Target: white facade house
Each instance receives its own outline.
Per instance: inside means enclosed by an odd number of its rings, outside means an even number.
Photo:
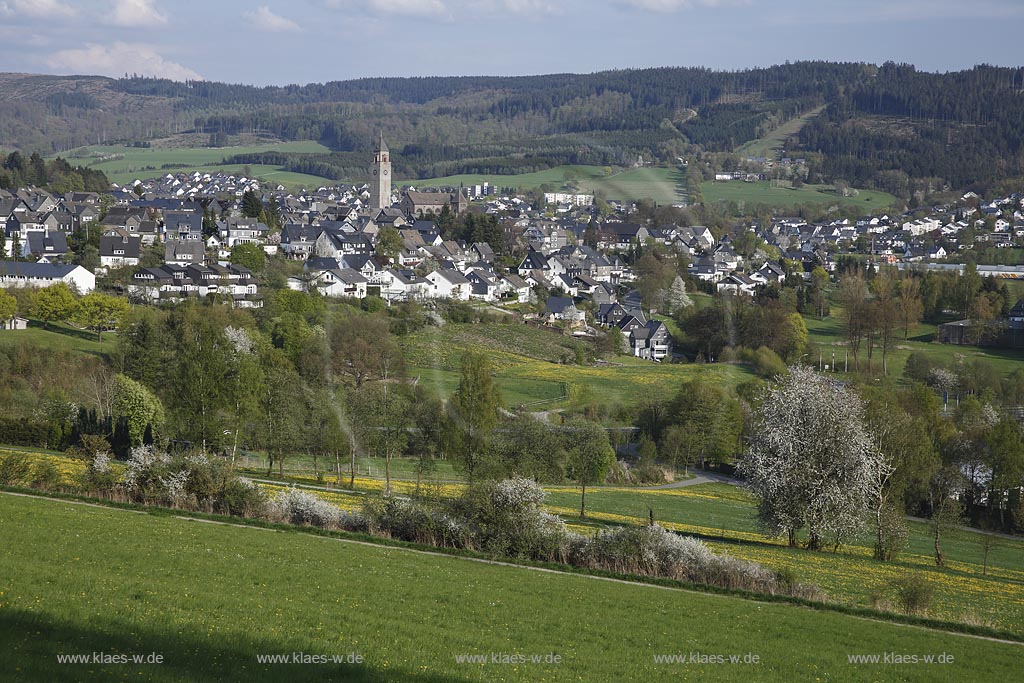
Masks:
[[[55,264],[51,263],[35,263],[0,261],[0,287],[33,287],[42,288],[61,282],[65,282],[74,290],[81,294],[92,292],[95,288],[95,275],[80,265]]]
[[[471,283],[462,274],[450,269],[440,269],[426,275],[426,279],[431,283],[431,288],[428,294],[429,298],[444,298],[460,300],[469,300],[472,287]]]

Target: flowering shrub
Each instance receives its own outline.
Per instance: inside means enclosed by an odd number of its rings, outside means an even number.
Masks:
[[[392,497],[368,499],[362,507],[363,514],[368,521],[370,531],[401,540],[444,547],[471,547],[470,538],[463,522],[452,515],[423,503]]]
[[[87,489],[104,493],[112,491],[117,483],[117,475],[111,464],[111,457],[107,451],[95,453],[83,473],[82,478],[83,483]]]
[[[574,565],[623,573],[663,577],[731,588],[750,590],[774,594],[779,593],[809,596],[816,594],[813,589],[794,583],[792,579],[777,574],[756,563],[715,554],[699,539],[679,535],[656,525],[643,527],[625,527],[603,530],[591,537],[571,533],[566,540],[568,562]]]
[[[563,521],[541,509],[546,494],[535,481],[518,477],[499,481],[480,482],[466,489],[462,496],[449,505],[452,516],[464,519],[472,535],[476,546],[489,552],[517,557],[528,557],[545,560],[561,561],[564,555],[566,530]]]
[[[267,515],[273,519],[295,524],[316,526],[327,529],[343,529],[351,531],[365,531],[368,527],[361,513],[341,510],[311,493],[295,488],[289,488],[276,494],[270,501],[267,507]]]

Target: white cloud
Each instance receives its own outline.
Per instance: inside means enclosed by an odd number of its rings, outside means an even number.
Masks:
[[[543,0],[502,0],[502,4],[504,8],[513,13],[527,15],[552,14],[562,14],[561,9]]]
[[[155,0],[115,0],[113,8],[107,22],[117,26],[128,27],[140,27],[166,24],[167,16],[158,10],[155,4]]]
[[[327,0],[327,5],[334,8],[355,9],[368,9],[374,12],[386,14],[399,14],[419,16],[451,16],[448,8],[443,0]]]
[[[252,27],[262,31],[271,32],[296,32],[301,30],[297,23],[289,19],[273,13],[268,6],[264,5],[254,10],[243,13],[243,15]]]
[[[669,13],[692,8],[696,6],[715,7],[725,5],[749,4],[749,0],[734,1],[730,0],[616,0],[621,4],[639,9],[663,13]]]
[[[7,0],[0,3],[0,15],[13,16],[21,15],[35,18],[54,19],[70,18],[76,15],[77,11],[73,6],[64,3],[59,0]]]
[[[119,42],[109,45],[89,43],[84,48],[63,50],[54,53],[45,59],[46,66],[62,72],[83,75],[100,75],[119,77],[126,73],[134,73],[179,81],[190,80],[202,80],[202,76],[189,68],[164,58],[149,46]]]

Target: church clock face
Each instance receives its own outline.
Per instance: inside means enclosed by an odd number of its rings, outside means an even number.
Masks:
[[[373,173],[374,176],[377,176],[378,174],[378,172],[375,168],[372,173]]]
[[[383,172],[382,172],[384,176],[387,176],[389,172],[387,171],[389,170],[383,170]]]

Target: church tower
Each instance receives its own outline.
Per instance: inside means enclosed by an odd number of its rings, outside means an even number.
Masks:
[[[379,139],[379,147],[371,167],[370,196],[370,208],[377,209],[390,207],[392,189],[391,166],[388,149],[383,138],[382,130]]]

